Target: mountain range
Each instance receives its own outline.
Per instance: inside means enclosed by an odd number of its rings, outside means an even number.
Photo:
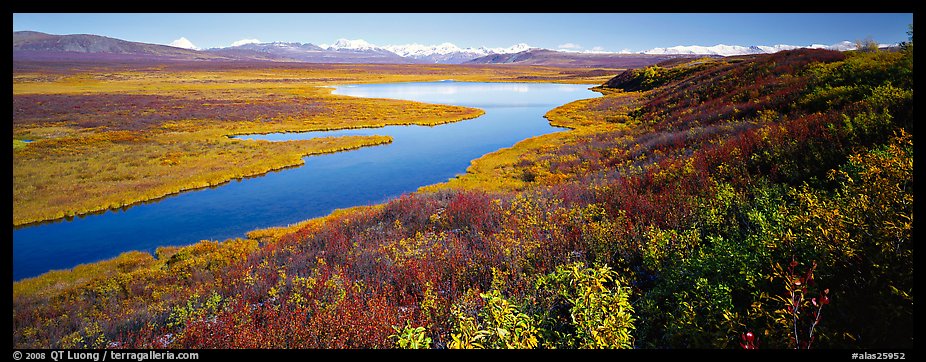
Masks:
[[[250,59],[256,55],[272,58],[279,61],[289,61],[321,63],[412,63],[409,59],[398,55],[382,48],[357,46],[353,47],[346,46],[337,43],[333,46],[324,48],[310,43],[296,43],[275,42],[271,43],[252,43],[222,48],[217,48],[202,50],[206,53],[216,54],[237,59]]]
[[[309,62],[331,62],[400,63],[427,63],[458,64],[491,54],[506,54],[522,52],[532,49],[526,44],[519,44],[506,48],[462,48],[450,43],[445,43],[438,45],[428,45],[416,44],[377,46],[360,39],[354,40],[340,39],[330,45],[325,44],[317,45],[309,43],[285,43],[281,42],[265,43],[254,42],[241,45],[222,48],[215,48],[204,50],[208,52],[233,56],[240,50],[254,51],[293,60]]]
[[[643,54],[665,54],[710,55],[729,56],[759,54],[769,54],[787,50],[792,50],[801,48],[824,49],[843,51],[853,50],[856,49],[856,44],[848,41],[844,41],[831,45],[813,44],[806,46],[802,46],[786,45],[782,44],[769,46],[748,46],[728,45],[720,44],[708,47],[704,46],[678,46],[666,48],[655,48],[641,52]],[[888,47],[889,45],[880,44],[881,47]]]
[[[855,49],[855,43],[846,41],[831,45],[814,44],[807,46],[782,45],[760,46],[717,45],[713,46],[680,46],[651,49],[639,52],[578,52],[538,48],[522,43],[505,48],[462,48],[450,43],[435,45],[410,44],[378,46],[360,39],[354,40],[340,39],[330,45],[292,42],[280,42],[262,43],[255,40],[242,41],[233,46],[200,50],[194,49],[189,41],[180,42],[189,48],[134,42],[90,34],[56,35],[30,31],[13,32],[13,60],[210,60],[227,61],[238,60],[324,63],[471,64],[511,64],[561,66],[630,68],[650,65],[670,58],[701,56],[726,56],[769,53],[800,48],[823,48],[843,51]]]

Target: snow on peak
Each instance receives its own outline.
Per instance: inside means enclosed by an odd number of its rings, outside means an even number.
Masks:
[[[334,44],[326,47],[329,50],[371,50],[378,49],[380,48],[362,39],[357,39],[351,40],[342,38],[337,40]]]
[[[502,54],[508,54],[517,53],[529,50],[534,48],[525,43],[519,43],[506,48],[487,48],[490,52]]]
[[[703,54],[727,56],[733,55],[754,54],[763,51],[756,47],[749,47],[733,45],[718,44],[713,46],[700,46],[696,45],[686,46],[677,46],[665,48],[655,48],[641,52],[644,54],[681,54],[692,55],[696,54],[700,55]]]
[[[198,50],[199,48],[191,42],[191,41],[184,37],[180,37],[179,39],[174,40],[170,43],[167,45],[180,48]]]
[[[817,44],[813,44],[805,46],[800,46],[781,44],[766,46],[762,45],[756,46],[744,46],[719,44],[714,46],[700,46],[696,45],[686,46],[677,46],[665,48],[655,48],[639,52],[643,54],[658,54],[662,55],[669,54],[700,55],[716,55],[725,56],[755,54],[768,54],[786,50],[791,50],[803,48],[836,50],[841,51],[854,50],[857,48],[855,43],[847,41],[843,41],[831,45]],[[882,48],[890,45],[885,44],[880,44]]]
[[[261,43],[258,39],[254,39],[253,38],[249,39],[243,39],[236,41],[231,44],[231,47],[242,46],[242,45],[253,44],[257,44]]]
[[[448,54],[454,52],[460,52],[464,50],[454,44],[447,42],[435,46],[433,46],[434,52],[438,54]]]
[[[474,48],[462,48],[452,43],[447,42],[437,45],[424,45],[416,43],[401,45],[389,45],[382,48],[404,57],[427,57],[435,55],[445,55],[457,53],[463,53],[472,55],[477,57],[492,54],[501,54],[516,53],[531,49],[529,45],[521,43],[505,48],[488,48],[484,47]]]
[[[775,53],[780,51],[791,50],[797,49],[802,47],[797,46],[782,44],[778,44],[770,46],[755,46],[754,48],[758,50],[762,53]]]
[[[435,45],[427,45],[416,43],[397,45],[378,46],[361,39],[353,39],[339,38],[332,44],[318,44],[319,48],[331,51],[386,51],[391,52],[402,57],[443,61],[450,59],[462,61],[492,54],[507,54],[521,52],[535,48],[523,43],[516,44],[509,47],[489,48],[484,47],[474,48],[462,48],[450,42],[446,42]],[[236,42],[231,46],[240,46],[252,44],[265,44],[279,48],[298,48],[304,45],[299,43],[287,43],[283,42],[261,43],[255,39],[243,39]]]
[[[392,45],[384,46],[383,48],[404,57],[423,57],[437,54],[439,55],[443,55],[460,52],[466,52],[470,49],[462,49],[454,44],[447,42],[437,45],[424,45],[416,43],[401,45]]]
[[[294,42],[281,42],[277,41],[279,42],[265,43],[261,43],[259,44],[272,46],[282,48],[298,48],[306,46],[310,46],[312,45],[308,43],[302,44],[304,43]]]
[[[847,41],[843,41],[838,43],[825,47],[827,49],[843,51],[851,50],[855,50],[857,47],[855,43],[853,42]]]

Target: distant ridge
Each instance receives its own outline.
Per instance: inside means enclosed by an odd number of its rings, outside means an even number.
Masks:
[[[466,64],[508,64],[577,67],[637,68],[652,65],[669,59],[693,57],[689,55],[677,55],[673,54],[663,55],[607,53],[590,53],[562,52],[543,49],[534,49],[514,54],[493,54],[471,60]]]

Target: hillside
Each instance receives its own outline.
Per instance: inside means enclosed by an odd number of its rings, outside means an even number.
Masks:
[[[228,59],[227,58],[193,50],[161,45],[133,42],[101,36],[84,34],[68,35],[54,35],[37,32],[25,31],[13,32],[13,60],[56,60],[79,59],[118,60],[141,59],[200,60]]]
[[[108,261],[44,275],[13,284],[13,348],[392,348],[811,348],[886,349],[913,348],[913,47],[899,52],[841,52],[825,50],[793,50],[766,55],[668,62],[621,74],[600,89],[604,97],[570,103],[547,113],[551,122],[574,130],[537,137],[474,161],[469,174],[383,204],[343,210],[287,228],[256,231],[242,239],[158,249],[155,256],[134,251]]]

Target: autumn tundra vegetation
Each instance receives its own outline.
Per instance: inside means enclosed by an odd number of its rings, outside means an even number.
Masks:
[[[387,136],[327,138],[285,142],[245,141],[227,137],[239,134],[308,131],[406,124],[434,125],[478,117],[484,111],[472,108],[384,99],[373,99],[331,95],[331,84],[406,81],[432,81],[451,78],[462,80],[514,81],[603,82],[611,72],[537,67],[366,65],[287,65],[236,63],[213,64],[211,69],[195,63],[170,63],[165,65],[103,66],[90,63],[24,63],[14,69],[13,130],[14,166],[13,225],[19,225],[114,209],[188,190],[211,186],[281,168],[301,165],[303,156],[392,142]]]
[[[843,52],[806,49],[771,54],[673,61],[624,73],[598,87],[604,97],[570,103],[547,113],[550,122],[573,129],[527,140],[474,161],[467,174],[378,205],[351,208],[285,228],[254,231],[245,238],[158,249],[155,255],[131,251],[114,259],[23,280],[13,285],[13,345],[18,348],[835,348],[913,348],[913,75],[912,44],[898,51]],[[112,152],[176,137],[215,146],[204,155],[191,155],[176,141],[178,166],[251,147],[280,154],[304,154],[315,145],[272,146],[264,143],[233,143],[218,136],[230,133],[306,129],[323,126],[315,107],[343,107],[369,113],[368,122],[394,123],[400,113],[419,120],[439,109],[450,119],[465,118],[470,110],[382,100],[350,100],[285,82],[229,82],[234,73],[213,74],[197,69],[202,78],[180,73],[129,73],[130,80],[95,89],[87,75],[62,75],[40,80],[39,73],[14,73],[14,135],[24,139],[50,138],[79,152]],[[130,89],[152,92],[136,101],[168,105],[165,112],[192,112],[199,121],[165,120],[156,106],[142,133],[91,116],[60,124],[54,110],[113,101],[101,96]],[[42,160],[70,160],[39,141],[14,147],[14,184],[27,174],[41,178]],[[223,107],[192,105],[183,97],[216,92],[258,93],[255,118],[270,114],[270,121],[227,119],[224,110],[253,107],[222,95]],[[16,112],[49,101],[44,117],[28,118]],[[86,99],[64,107],[54,98],[77,93]],[[290,122],[277,114],[309,112]],[[278,104],[283,99],[304,102],[305,108]],[[171,160],[137,161],[160,166]],[[210,89],[213,76],[224,82]],[[270,70],[252,70],[251,78]]]

